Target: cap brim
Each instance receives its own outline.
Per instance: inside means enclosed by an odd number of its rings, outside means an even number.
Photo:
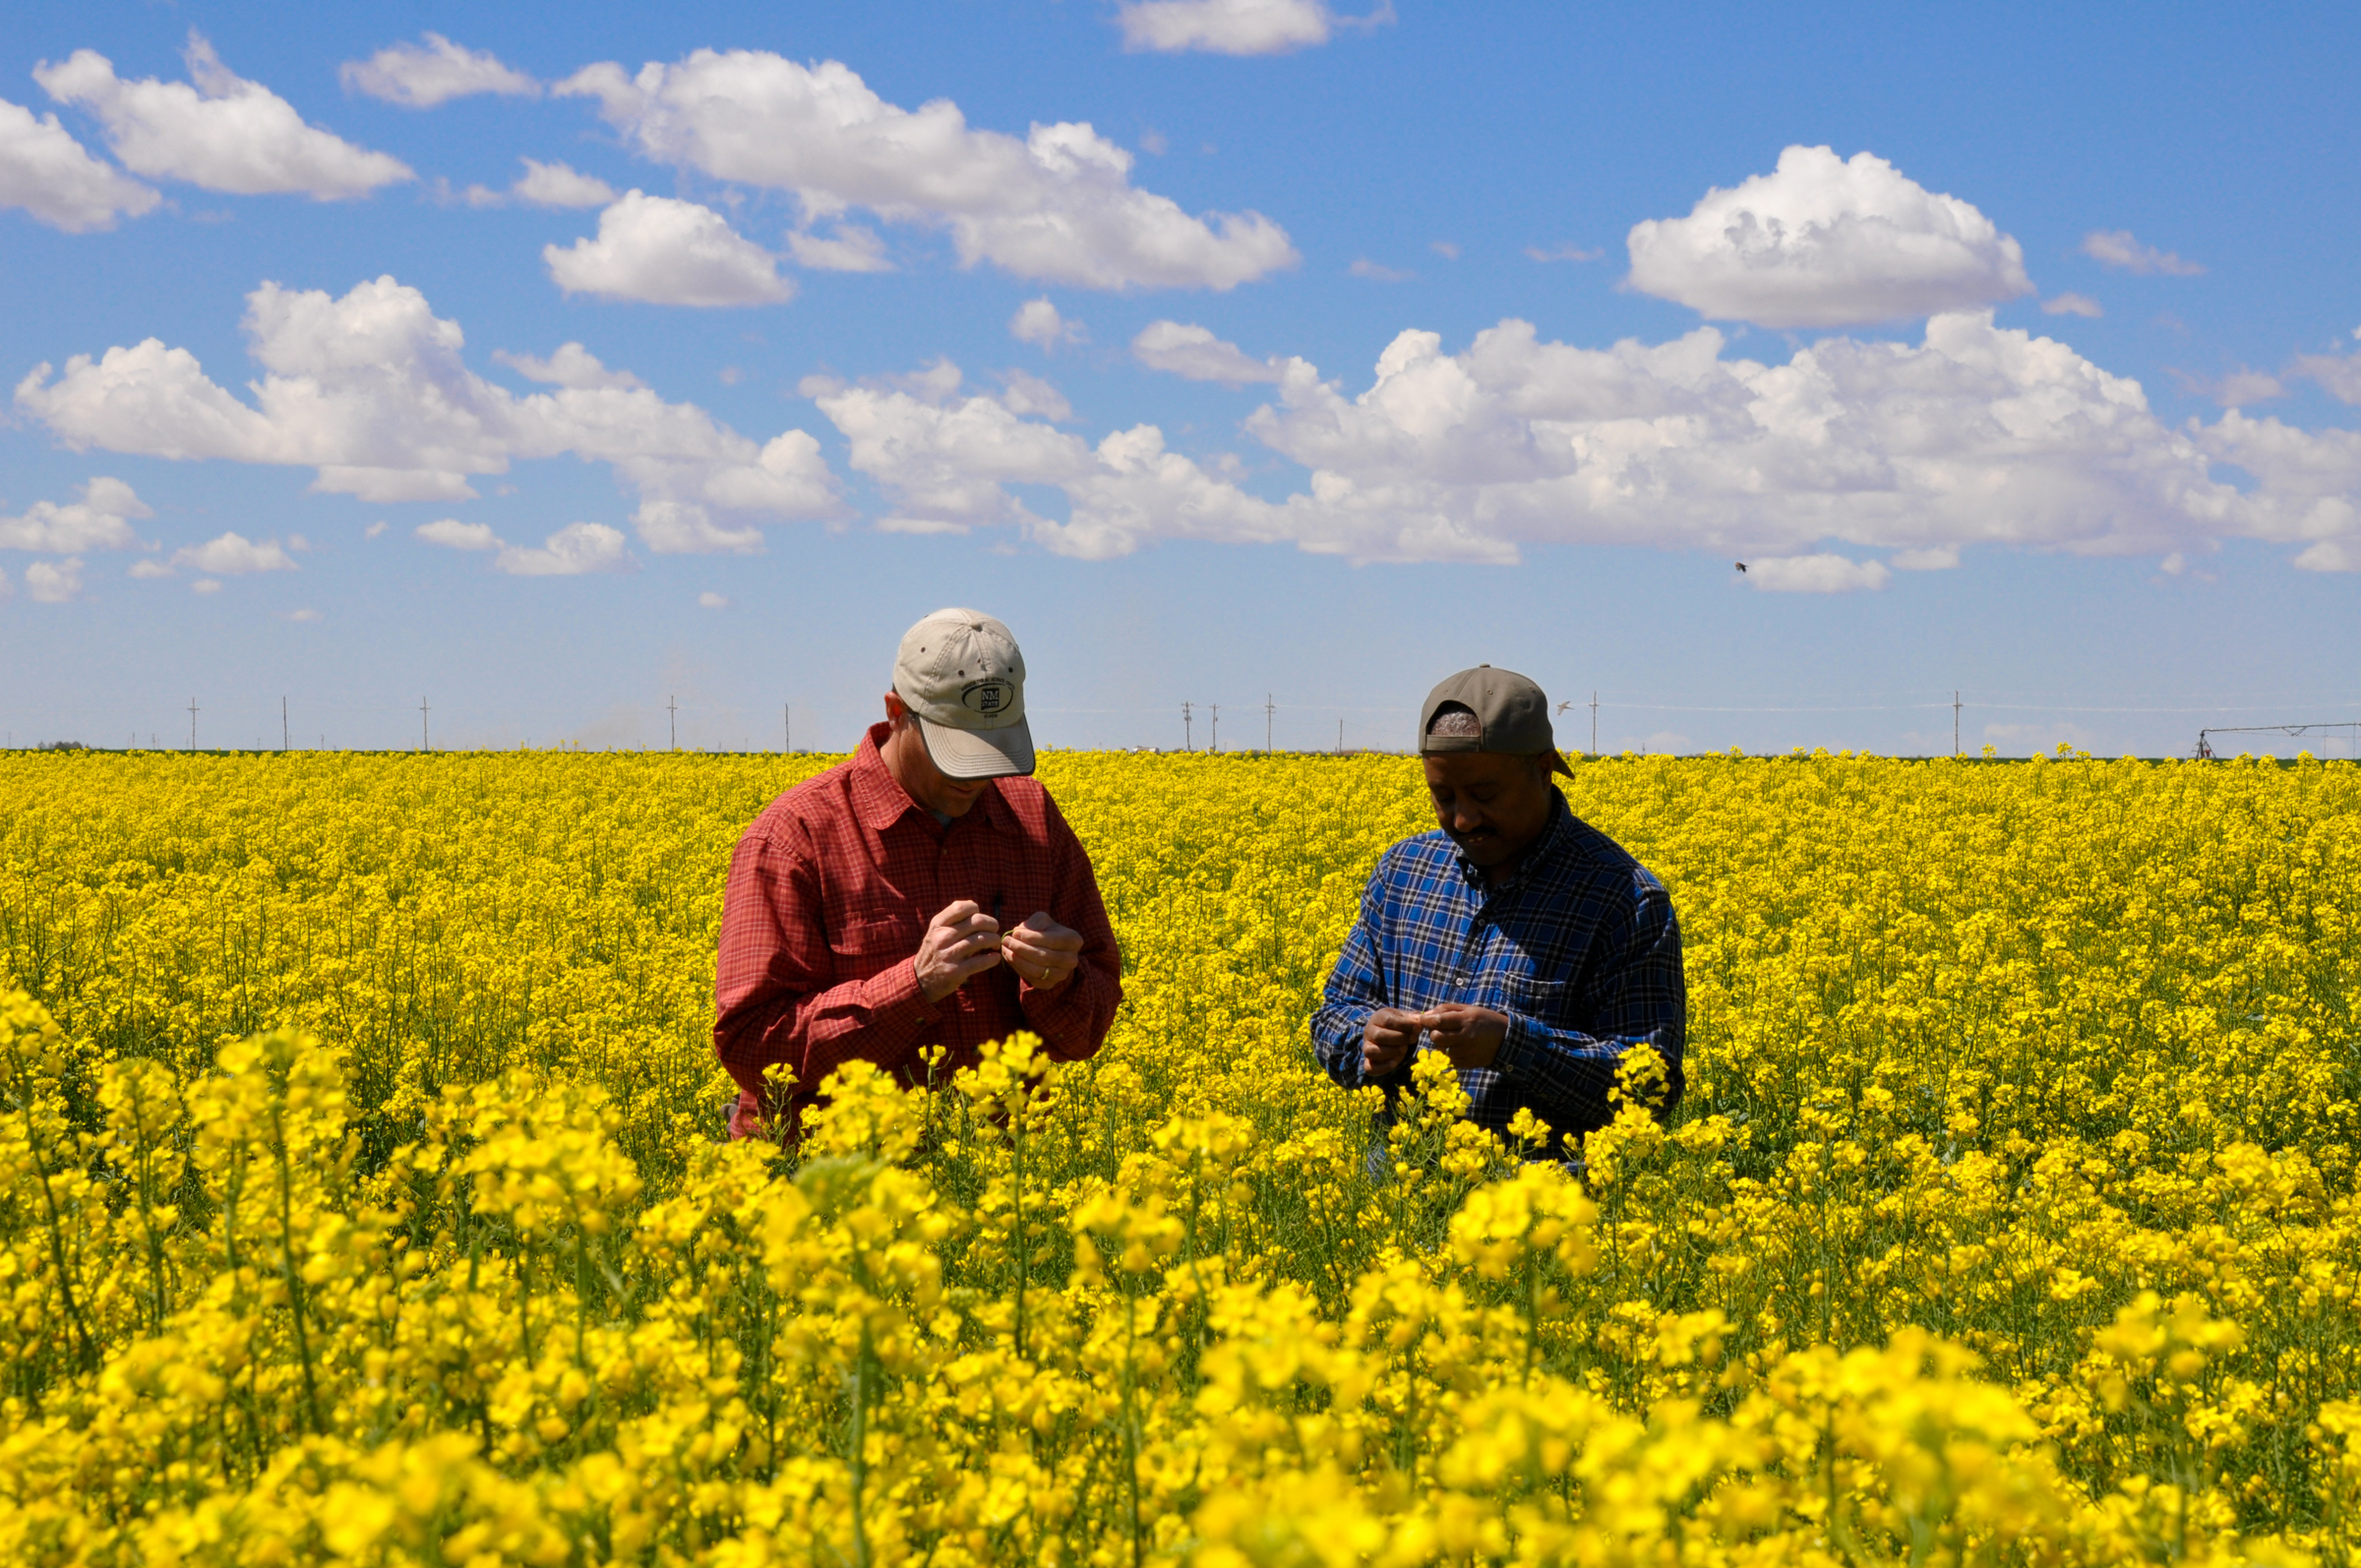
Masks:
[[[967,780],[1033,774],[1035,767],[1035,750],[1027,721],[986,731],[969,730],[941,724],[913,713],[930,758],[946,777]]]

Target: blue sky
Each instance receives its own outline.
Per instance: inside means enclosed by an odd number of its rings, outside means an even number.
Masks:
[[[298,744],[415,745],[422,696],[439,745],[665,745],[673,699],[683,746],[777,746],[787,703],[799,746],[847,746],[874,712],[902,627],[944,603],[999,613],[1026,646],[1036,732],[1047,745],[1178,745],[1180,703],[1221,704],[1223,743],[1297,745],[1401,745],[1425,686],[1478,660],[1526,670],[1562,700],[1599,695],[1603,747],[1948,751],[1957,689],[1966,745],[2181,754],[2202,725],[2361,719],[2354,574],[2361,558],[2361,116],[2349,88],[2361,12],[2173,7],[1326,7],[1311,0],[861,7],[21,6],[0,45],[0,681],[8,738],[185,742],[194,697],[201,745],[277,744],[283,695]]]

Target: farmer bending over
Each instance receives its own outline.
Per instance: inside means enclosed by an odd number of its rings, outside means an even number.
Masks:
[[[846,1060],[868,1059],[910,1083],[925,1081],[924,1047],[945,1046],[944,1073],[975,1063],[981,1044],[1031,1029],[1057,1059],[1086,1059],[1101,1046],[1120,1000],[1118,948],[1085,851],[1033,773],[1036,758],[1024,709],[1022,654],[1001,622],[971,610],[945,609],[921,620],[902,639],[884,714],[848,761],[799,784],[769,804],[737,844],[727,884],[717,962],[715,1053],[742,1090],[730,1121],[733,1136],[751,1136],[775,1115],[789,1131],[829,1073]],[[796,1076],[791,1105],[764,1105],[762,1070],[783,1062]]]
[[[1666,1112],[1680,1093],[1686,998],[1678,930],[1665,887],[1620,846],[1572,814],[1550,774],[1570,771],[1555,749],[1545,696],[1531,680],[1483,665],[1445,679],[1424,699],[1420,726],[1422,760],[1439,830],[1401,841],[1380,858],[1310,1028],[1327,1072],[1345,1088],[1382,1084],[1390,1101],[1409,1080],[1412,1052],[1433,1050],[1450,1057],[1478,1123],[1501,1133],[1519,1110],[1528,1108],[1553,1130],[1546,1153],[1562,1159],[1575,1151],[1568,1141],[1612,1119],[1609,1094],[1623,1054],[1644,1042],[1660,1053],[1669,1073]]]

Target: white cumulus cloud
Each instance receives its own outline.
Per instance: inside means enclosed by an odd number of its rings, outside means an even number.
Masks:
[[[568,341],[546,358],[496,349],[492,357],[532,381],[566,388],[586,389],[636,389],[644,385],[633,372],[606,367],[578,341]]]
[[[1257,360],[1201,326],[1159,320],[1148,325],[1131,340],[1133,356],[1147,367],[1196,381],[1213,382],[1233,387],[1280,380],[1284,369],[1277,361]]]
[[[433,31],[427,31],[421,43],[398,43],[383,49],[365,61],[346,61],[339,69],[339,80],[347,90],[407,107],[430,108],[461,96],[487,93],[514,96],[536,96],[541,87],[533,77],[506,66],[489,51],[471,51]]]
[[[61,126],[54,113],[36,117],[25,107],[0,98],[0,208],[18,207],[42,223],[74,234],[112,227],[118,216],[138,216],[153,209],[160,200],[159,194],[93,156]]]
[[[1629,233],[1630,286],[1694,308],[1709,318],[1745,321],[1769,328],[1827,328],[1929,316],[2011,299],[2031,291],[2019,245],[1967,201],[1927,191],[1870,152],[1841,160],[1828,147],[1790,146],[1782,152],[1775,173],[1750,177],[1734,189],[1711,189],[1687,217],[1642,221]]]
[[[83,562],[78,558],[69,558],[54,562],[34,562],[25,569],[26,591],[34,602],[63,603],[80,596]]]
[[[1289,536],[1283,512],[1166,449],[1161,431],[1147,424],[1108,436],[1096,446],[1021,414],[1008,396],[963,395],[958,368],[942,361],[919,377],[822,392],[816,401],[848,439],[853,466],[876,479],[897,509],[878,525],[889,531],[920,533],[963,532],[978,525],[1006,524],[1057,554],[1094,559],[1125,555],[1151,539],[1182,537],[1268,543]],[[1040,516],[1005,487],[1018,483],[1059,487],[1068,500],[1065,521]]]
[[[249,296],[245,329],[262,374],[247,402],[208,377],[195,355],[153,339],[34,369],[16,387],[15,406],[68,446],[181,459],[214,459],[317,468],[316,489],[374,501],[469,499],[472,478],[507,473],[514,461],[568,455],[607,464],[641,501],[688,501],[722,511],[775,518],[835,516],[841,510],[834,480],[812,436],[794,429],[757,444],[693,404],[667,402],[643,387],[619,385],[586,352],[571,359],[562,348],[543,369],[575,383],[522,397],[483,379],[464,364],[459,324],[436,317],[421,294],[389,276],[356,286],[341,298],[266,283]]]
[[[504,547],[493,563],[497,571],[515,575],[575,575],[625,570],[631,565],[623,533],[604,524],[576,521],[549,534],[541,548]]]
[[[603,180],[576,170],[563,162],[546,163],[523,156],[525,171],[511,188],[512,197],[530,206],[563,209],[576,209],[605,206],[616,201],[616,192]]]
[[[214,575],[236,575],[267,572],[298,570],[296,563],[276,539],[253,542],[233,529],[200,545],[186,547],[174,553],[171,565]]]
[[[420,525],[414,531],[414,536],[424,542],[459,551],[480,551],[501,549],[504,543],[488,524],[463,522],[454,518],[443,518]]]
[[[1035,124],[1025,138],[971,128],[954,102],[937,98],[912,111],[882,100],[851,68],[833,61],[805,65],[768,52],[700,50],[671,65],[651,62],[633,75],[614,62],[590,65],[554,90],[597,98],[604,117],[652,159],[728,180],[794,192],[810,218],[831,217],[859,206],[887,221],[944,228],[964,264],[988,263],[1019,276],[1102,288],[1191,286],[1225,289],[1296,264],[1298,257],[1281,226],[1255,212],[1189,215],[1171,200],[1130,185],[1131,154],[1082,123]]]
[[[115,478],[98,476],[82,487],[82,500],[66,503],[36,502],[19,516],[0,516],[0,548],[58,554],[80,554],[88,551],[128,549],[139,544],[130,522],[153,516],[152,510],[140,501],[129,484]]]
[[[696,601],[699,607],[710,610],[728,609],[732,601],[725,595],[710,590],[699,593]]]
[[[2142,275],[2156,274],[2179,276],[2202,275],[2206,270],[2202,265],[2186,261],[2174,254],[2142,243],[2128,230],[2092,231],[2085,236],[2080,248],[2085,255],[2110,268]]]
[[[2325,391],[2344,403],[2361,405],[2361,353],[2349,354],[2308,354],[2295,356],[2287,371],[2290,376],[2312,380]]]
[[[1024,302],[1011,317],[1007,328],[1012,338],[1047,349],[1086,340],[1087,335],[1080,324],[1063,317],[1052,301],[1045,297]]]
[[[1322,0],[1123,0],[1117,17],[1126,51],[1202,52],[1239,56],[1277,54],[1327,43],[1339,27],[1368,27],[1394,20],[1390,0],[1365,17],[1337,17]]]
[[[1430,332],[1399,333],[1357,394],[1299,358],[1283,361],[1275,398],[1244,421],[1246,435],[1306,472],[1279,500],[1243,488],[1239,458],[1178,454],[1151,424],[1088,440],[1026,413],[1018,397],[968,394],[954,366],[863,386],[816,385],[818,405],[847,438],[852,465],[877,480],[893,507],[886,525],[919,531],[1006,525],[1062,554],[1110,557],[1169,538],[1290,544],[1359,560],[1515,562],[1529,546],[1604,544],[1685,550],[1772,565],[1761,586],[1880,586],[1888,573],[1952,568],[1968,546],[2126,555],[2209,550],[2228,536],[2287,543],[2323,567],[2361,547],[2361,433],[2303,429],[2231,411],[2211,426],[2160,420],[2136,382],[2107,373],[2066,345],[1970,313],[1935,316],[1918,343],[1827,337],[1776,364],[1730,355],[1722,332],[1705,327],[1669,342],[1590,348],[1542,340],[1526,322],[1504,321],[1454,354]],[[1066,517],[1041,511],[1028,485],[1062,492]]]
[[[827,237],[801,230],[791,232],[787,238],[788,252],[797,265],[816,271],[858,272],[878,272],[895,271],[881,239],[874,230],[858,224],[838,222]]]
[[[2095,301],[2080,293],[2063,292],[2053,298],[2042,301],[2040,308],[2047,315],[2069,315],[2089,319],[2098,319],[2104,316],[2103,308]]]
[[[635,188],[601,213],[597,237],[580,238],[570,249],[549,244],[542,253],[554,280],[567,292],[666,305],[723,307],[779,303],[794,296],[795,283],[778,275],[775,257],[735,231],[718,211],[689,201],[646,195]]]
[[[1891,580],[1891,572],[1883,563],[1856,561],[1838,554],[1821,552],[1801,556],[1761,558],[1748,563],[1747,583],[1759,591],[1828,593],[1883,589]]]
[[[359,148],[304,121],[292,105],[258,83],[239,78],[221,64],[209,41],[193,30],[184,53],[192,83],[119,79],[107,58],[90,49],[78,50],[63,63],[36,65],[33,77],[52,98],[84,108],[101,123],[114,155],[131,171],[152,178],[174,178],[213,191],[245,195],[299,193],[321,200],[360,197],[384,185],[413,179],[412,171],[396,157]]]
[[[717,524],[704,506],[692,502],[662,500],[643,503],[633,515],[635,529],[651,551],[660,554],[753,554],[763,548],[759,529],[750,525],[734,527]]]

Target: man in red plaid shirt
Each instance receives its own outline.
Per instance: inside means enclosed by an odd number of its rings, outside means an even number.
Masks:
[[[903,637],[882,723],[872,726],[853,757],[774,799],[738,842],[727,884],[717,962],[715,1053],[742,1090],[730,1121],[733,1136],[755,1136],[776,1115],[787,1131],[840,1063],[869,1059],[910,1083],[927,1081],[926,1047],[945,1047],[940,1076],[975,1062],[983,1043],[1030,1029],[1057,1059],[1087,1059],[1102,1044],[1120,997],[1119,953],[1087,855],[1033,772],[1035,752],[1024,712],[1022,653],[1001,622],[973,611],[949,608],[923,619]],[[795,1074],[790,1104],[765,1104],[762,1072],[782,1063]]]

